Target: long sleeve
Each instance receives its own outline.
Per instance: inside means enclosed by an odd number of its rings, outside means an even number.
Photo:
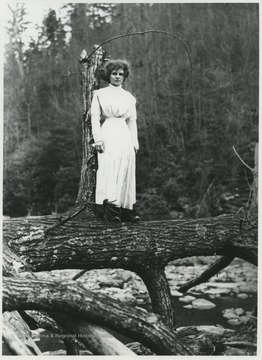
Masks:
[[[138,138],[137,127],[137,119],[136,104],[136,100],[135,100],[130,110],[129,116],[127,119],[127,123],[131,136],[134,147],[137,151],[139,148]]]
[[[101,111],[99,101],[96,93],[94,92],[92,101],[91,106],[91,119],[92,133],[94,140],[95,141],[93,142],[102,141],[101,128],[100,123],[101,115]]]

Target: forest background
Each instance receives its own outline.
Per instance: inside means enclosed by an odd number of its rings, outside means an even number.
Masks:
[[[90,54],[94,45],[121,34],[156,29],[171,33],[182,39],[188,46],[192,63],[192,78],[189,60],[183,45],[171,36],[151,32],[143,36],[130,36],[110,42],[103,47],[112,58],[125,58],[131,63],[132,73],[124,85],[137,99],[138,125],[140,148],[137,158],[137,207],[144,220],[215,216],[223,213],[236,212],[247,200],[252,176],[234,154],[232,146],[236,148],[241,157],[252,167],[254,162],[254,145],[258,140],[259,11],[257,3],[201,3],[197,4],[181,3],[68,3],[63,6],[63,17],[59,17],[54,9],[49,10],[38,29],[38,37],[26,44],[22,36],[29,25],[26,19],[26,3],[12,6],[12,19],[8,25],[8,41],[5,46],[4,63],[4,155],[3,178],[3,214],[11,217],[63,213],[73,206],[78,192],[82,155],[81,121],[83,109],[82,104],[81,69],[78,58],[84,48]]]

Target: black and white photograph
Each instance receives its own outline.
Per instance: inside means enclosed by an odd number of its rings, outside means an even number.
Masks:
[[[8,359],[12,356],[193,356],[259,358],[262,354],[259,342],[261,312],[260,308],[258,239],[259,149],[259,1],[202,2],[190,1],[151,2],[125,1],[72,2],[40,0],[7,1],[2,4],[2,192],[2,357]]]

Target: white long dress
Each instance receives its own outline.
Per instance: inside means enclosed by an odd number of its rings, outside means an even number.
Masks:
[[[108,200],[117,206],[128,209],[132,209],[136,199],[135,158],[135,149],[139,148],[137,133],[136,110],[136,100],[132,94],[121,87],[123,86],[114,86],[110,84],[108,87],[94,91],[91,107],[91,120],[93,137],[95,142],[99,141],[103,141],[105,145],[105,151],[102,153],[98,153],[98,168],[96,178],[96,204],[103,204],[103,200]],[[103,113],[105,120],[101,126],[100,122]]]

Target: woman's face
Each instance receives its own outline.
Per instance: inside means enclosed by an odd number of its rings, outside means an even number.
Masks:
[[[118,86],[122,85],[122,84],[124,80],[124,70],[121,68],[117,69],[115,69],[111,72],[110,77],[110,84],[115,85],[113,86]]]

